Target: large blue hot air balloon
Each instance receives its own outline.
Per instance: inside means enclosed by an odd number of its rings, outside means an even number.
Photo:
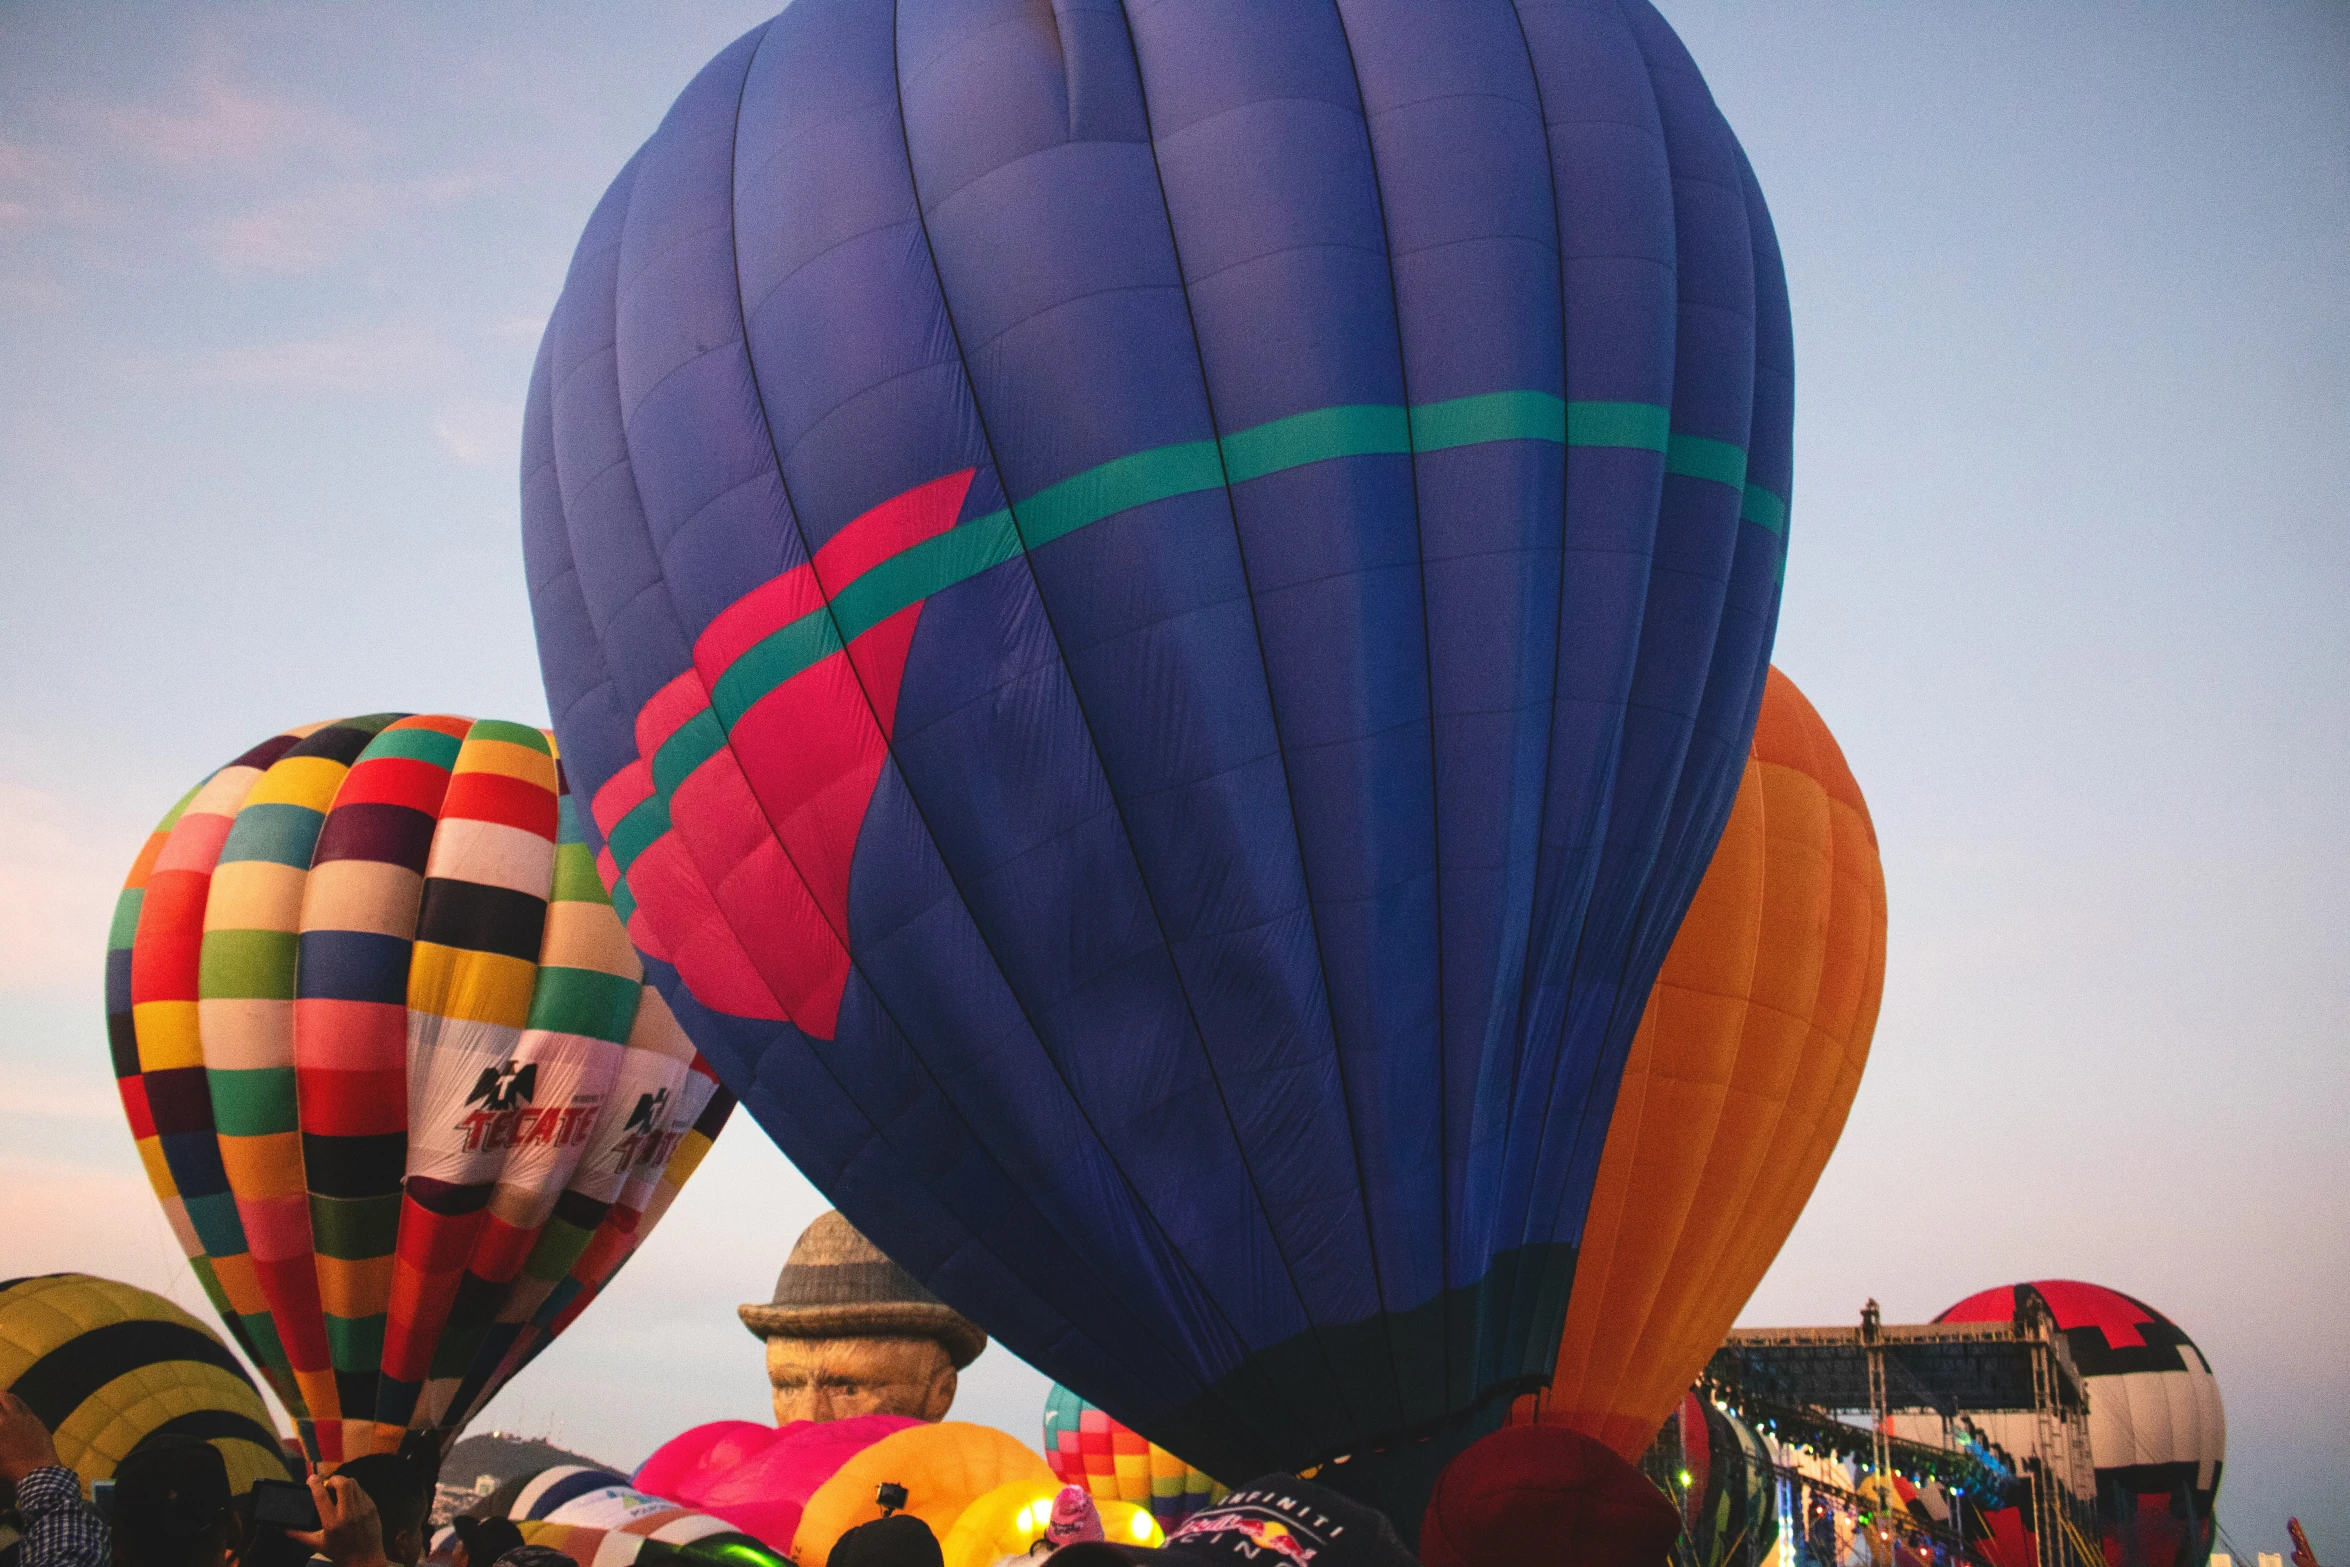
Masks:
[[[1763,200],[1683,47],[1643,0],[1145,4],[1143,0],[800,0],[707,66],[596,209],[546,333],[533,384],[523,476],[526,549],[544,672],[573,791],[592,801],[618,906],[696,1045],[804,1172],[885,1250],[1038,1368],[1225,1480],[1401,1444],[1449,1452],[1549,1372],[1619,1068],[1655,973],[1727,815],[1762,689],[1783,564],[1792,390],[1785,288]]]

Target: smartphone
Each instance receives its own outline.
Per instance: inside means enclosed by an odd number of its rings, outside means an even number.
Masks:
[[[315,1531],[321,1526],[315,1499],[306,1483],[263,1479],[255,1482],[253,1489],[253,1516],[256,1523],[293,1531]]]
[[[91,1500],[93,1509],[101,1519],[111,1522],[113,1515],[113,1501],[115,1489],[115,1480],[109,1478],[93,1482],[91,1489]]]

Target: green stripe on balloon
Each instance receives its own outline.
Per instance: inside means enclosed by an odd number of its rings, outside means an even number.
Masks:
[[[333,1365],[337,1368],[372,1368],[380,1364],[387,1317],[378,1314],[356,1319],[339,1317],[329,1313],[324,1316],[324,1328]]]
[[[210,1069],[208,1073],[216,1130],[220,1136],[261,1136],[298,1131],[293,1067],[288,1066],[244,1069]]]
[[[568,967],[548,966],[540,968],[527,1019],[529,1029],[596,1039],[614,1043],[625,1043],[633,1026],[642,986],[637,979],[591,970]]]
[[[474,740],[494,740],[516,744],[542,754],[551,754],[549,743],[542,732],[530,726],[508,721],[489,719],[475,719],[468,738]],[[454,760],[455,750],[450,753]]]
[[[310,1202],[314,1251],[320,1256],[349,1261],[367,1261],[392,1255],[396,1249],[401,1197],[396,1191],[388,1195],[338,1198],[311,1193]]]
[[[200,994],[206,1000],[225,999],[290,1000],[294,999],[298,938],[294,932],[249,928],[245,929],[216,929],[205,934],[200,957]]]
[[[667,803],[679,784],[724,747],[727,731],[765,696],[890,617],[953,585],[1099,521],[1162,500],[1213,490],[1324,461],[1355,456],[1437,451],[1510,440],[1539,440],[1586,448],[1623,448],[1663,453],[1668,474],[1722,483],[1741,493],[1741,518],[1784,536],[1785,500],[1745,480],[1746,452],[1733,443],[1671,431],[1669,409],[1646,403],[1567,402],[1547,393],[1503,391],[1419,405],[1345,405],[1286,417],[1214,440],[1180,443],[1115,459],[1060,482],[1011,507],[981,516],[884,560],[844,586],[827,604],[788,623],[742,652],[710,686],[710,708],[672,733],[651,759],[655,791],[617,822],[608,842],[621,873],[671,826]]]
[[[372,760],[393,757],[423,762],[443,770],[453,769],[461,746],[460,739],[434,728],[416,727],[412,728],[386,728],[370,741],[361,759]]]

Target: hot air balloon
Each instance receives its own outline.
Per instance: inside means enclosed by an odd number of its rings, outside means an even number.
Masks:
[[[511,1499],[505,1514],[517,1524],[525,1543],[546,1546],[571,1557],[577,1567],[792,1567],[785,1557],[725,1521],[643,1493],[617,1475],[575,1465],[557,1465],[530,1478]],[[436,1560],[451,1561],[458,1538],[453,1526],[435,1538],[431,1556]]]
[[[940,1541],[944,1567],[993,1567],[1008,1557],[1027,1557],[1047,1538],[1062,1483],[1056,1480],[1040,1485],[1032,1481],[1014,1481],[986,1493],[968,1505]],[[1089,1505],[1096,1508],[1104,1539],[1120,1545],[1154,1550],[1165,1543],[1166,1530],[1147,1508],[1123,1500],[1095,1498]]]
[[[86,1485],[112,1477],[118,1464],[152,1435],[189,1436],[209,1441],[222,1453],[233,1493],[243,1494],[259,1479],[285,1480],[287,1472],[275,1422],[243,1368],[217,1336],[166,1298],[132,1285],[76,1272],[0,1281],[0,1389],[17,1395],[52,1433],[59,1457]]]
[[[1777,1478],[1770,1453],[1761,1436],[1743,1420],[1696,1392],[1687,1393],[1657,1438],[1655,1457],[1670,1477],[1669,1492],[1682,1512],[1682,1532],[1672,1551],[1675,1567],[1759,1567],[1775,1553],[1777,1538]]]
[[[1794,683],[1773,669],[1730,821],[1661,971],[1635,1039],[1604,1146],[1552,1386],[1520,1404],[1516,1417],[1574,1426],[1636,1459],[1724,1337],[1791,1230],[1838,1139],[1867,1058],[1882,988],[1887,917],[1882,872],[1868,809],[1833,737]]]
[[[1170,1530],[1222,1497],[1226,1489],[1200,1470],[1154,1444],[1057,1383],[1048,1390],[1043,1422],[1043,1451],[1056,1476],[1065,1483],[1083,1486],[1098,1501],[1123,1501],[1145,1506],[1163,1530]]]
[[[548,735],[528,726],[439,715],[379,715],[287,730],[211,775],[167,815],[137,859],[117,906],[108,952],[108,1013],[117,1083],[150,1181],[220,1318],[286,1404],[313,1459],[326,1463],[395,1447],[413,1430],[436,1458],[476,1410],[588,1304],[665,1210],[732,1106],[643,975],[592,865]]]
[[[2186,1333],[2159,1311],[2119,1291],[2077,1281],[2045,1280],[1982,1291],[1950,1307],[1935,1320],[1952,1322],[2017,1321],[2046,1309],[2084,1381],[2088,1399],[2089,1457],[2095,1471],[2097,1517],[2108,1567],[2203,1567],[2213,1547],[2215,1502],[2225,1455],[2225,1416],[2217,1384],[2206,1358]],[[1988,1512],[1979,1523],[1991,1536],[1985,1547],[1999,1567],[2028,1567],[2037,1560],[2028,1510],[2018,1507]],[[2030,1414],[1975,1415],[1987,1438],[2021,1459],[2037,1457],[2036,1432]]]
[[[1616,1082],[1650,986],[1731,806],[1760,698],[1784,565],[1793,363],[1783,275],[1759,187],[1683,47],[1645,0],[1570,6],[1216,3],[1123,10],[1064,0],[801,0],[718,56],[687,89],[590,219],[534,370],[523,465],[525,554],[549,707],[631,934],[687,1032],[797,1165],[877,1245],[1027,1361],[1220,1479],[1321,1463],[1369,1496],[1396,1465],[1433,1469],[1549,1375]]]
[[[908,1494],[898,1505],[943,1537],[976,1499],[1016,1481],[1050,1492],[1058,1488],[1052,1473],[1034,1452],[1004,1432],[964,1421],[925,1422],[895,1415],[866,1415],[825,1422],[798,1421],[779,1428],[728,1420],[694,1428],[658,1448],[636,1473],[637,1486],[709,1512],[802,1562],[822,1563],[842,1532],[880,1516],[875,1494],[882,1483],[902,1485]]]

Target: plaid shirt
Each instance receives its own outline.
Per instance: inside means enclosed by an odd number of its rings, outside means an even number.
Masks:
[[[24,1537],[20,1545],[19,1567],[109,1567],[110,1547],[108,1527],[83,1500],[79,1480],[73,1471],[60,1465],[37,1468],[17,1483],[15,1507],[23,1521]]]

